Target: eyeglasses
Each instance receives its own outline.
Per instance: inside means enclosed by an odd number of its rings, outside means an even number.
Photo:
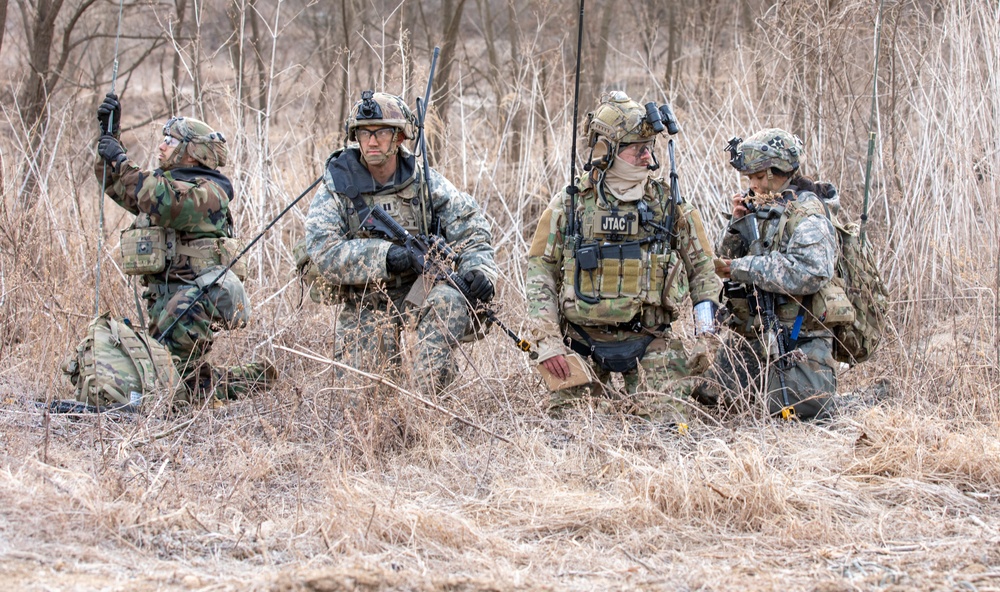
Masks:
[[[163,143],[170,147],[178,146],[182,141],[172,136],[164,136]]]
[[[383,142],[391,138],[396,132],[396,128],[392,127],[384,127],[375,130],[357,129],[355,133],[358,142],[363,144],[368,142],[373,135],[378,142]]]
[[[647,154],[652,155],[654,143],[652,142],[637,142],[624,145],[619,149],[619,154],[627,154],[636,158],[641,158]]]

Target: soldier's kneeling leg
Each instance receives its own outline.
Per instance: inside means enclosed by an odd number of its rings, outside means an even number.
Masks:
[[[414,377],[419,381],[424,382],[426,387],[435,392],[444,388],[454,379],[456,368],[453,353],[459,342],[472,328],[472,318],[465,299],[457,289],[445,284],[438,284],[431,289],[417,315],[415,334],[417,341],[414,353]]]

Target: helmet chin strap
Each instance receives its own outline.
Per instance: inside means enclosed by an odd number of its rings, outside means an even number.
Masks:
[[[390,143],[388,150],[384,153],[380,153],[379,157],[376,157],[377,161],[369,155],[367,154],[365,150],[361,150],[361,157],[368,166],[379,166],[383,164],[398,153],[400,144],[397,140],[397,136],[394,136]]]
[[[176,168],[180,165],[183,158],[187,151],[188,143],[189,142],[183,141],[175,147],[173,152],[161,166],[161,170],[168,170]]]

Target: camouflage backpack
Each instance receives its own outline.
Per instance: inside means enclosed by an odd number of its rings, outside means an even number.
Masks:
[[[77,401],[96,407],[130,405],[137,408],[161,399],[171,403],[187,401],[187,391],[166,348],[142,331],[138,331],[125,321],[114,319],[107,312],[89,323],[86,336],[62,364],[63,373],[74,387],[74,396]]]
[[[828,183],[817,183],[818,193],[837,234],[839,254],[835,275],[843,282],[844,289],[855,311],[854,323],[834,327],[834,348],[833,355],[836,360],[853,366],[868,359],[880,345],[886,327],[888,306],[888,293],[881,276],[870,242],[862,244],[859,223],[842,223],[837,215],[832,215],[826,202],[836,200],[836,189]]]

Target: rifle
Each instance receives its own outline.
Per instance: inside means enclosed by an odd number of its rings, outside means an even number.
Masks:
[[[791,419],[795,416],[794,408],[790,402],[784,374],[788,364],[785,330],[779,321],[775,309],[777,297],[774,293],[763,290],[757,286],[753,286],[755,304],[751,304],[751,309],[756,308],[761,319],[767,340],[766,349],[777,370],[781,390],[782,404],[780,414],[783,419]],[[749,246],[750,256],[760,256],[764,254],[760,238],[757,220],[771,217],[773,210],[764,212],[751,204],[746,204],[751,213],[731,222],[731,228],[737,231]],[[727,285],[727,292],[732,292],[732,287]],[[751,316],[748,325],[753,322]]]
[[[484,315],[488,324],[495,324],[513,339],[518,348],[526,352],[531,352],[530,342],[521,338],[503,323],[492,309],[484,305],[476,308],[477,299],[471,296],[469,284],[451,268],[439,263],[442,259],[446,261],[454,260],[455,254],[443,237],[430,230],[425,209],[431,204],[430,175],[429,157],[426,146],[425,119],[432,88],[433,78],[440,49],[435,46],[433,54],[424,100],[417,99],[417,112],[418,144],[422,160],[423,180],[421,207],[422,224],[426,233],[415,237],[377,204],[369,206],[361,196],[359,191],[352,183],[343,189],[343,193],[350,199],[356,210],[362,227],[369,231],[377,232],[389,239],[399,243],[408,251],[416,273],[433,275],[437,279],[445,279],[463,294],[472,312]]]
[[[518,348],[525,352],[531,352],[530,342],[521,338],[503,323],[492,309],[487,306],[476,307],[477,299],[471,296],[469,284],[454,270],[439,261],[451,261],[456,254],[440,235],[424,235],[414,236],[402,226],[377,204],[368,206],[355,186],[351,185],[344,189],[344,194],[350,199],[358,213],[362,228],[382,234],[387,238],[401,244],[409,252],[414,271],[421,274],[428,273],[439,279],[445,279],[462,293],[472,311],[484,315],[488,324],[495,324],[513,339]]]
[[[128,413],[137,413],[141,410],[138,406],[130,403],[120,403],[104,406],[91,405],[80,401],[67,399],[54,400],[47,404],[43,402],[36,402],[36,407],[43,409],[47,409],[51,414],[100,414],[113,412]]]

